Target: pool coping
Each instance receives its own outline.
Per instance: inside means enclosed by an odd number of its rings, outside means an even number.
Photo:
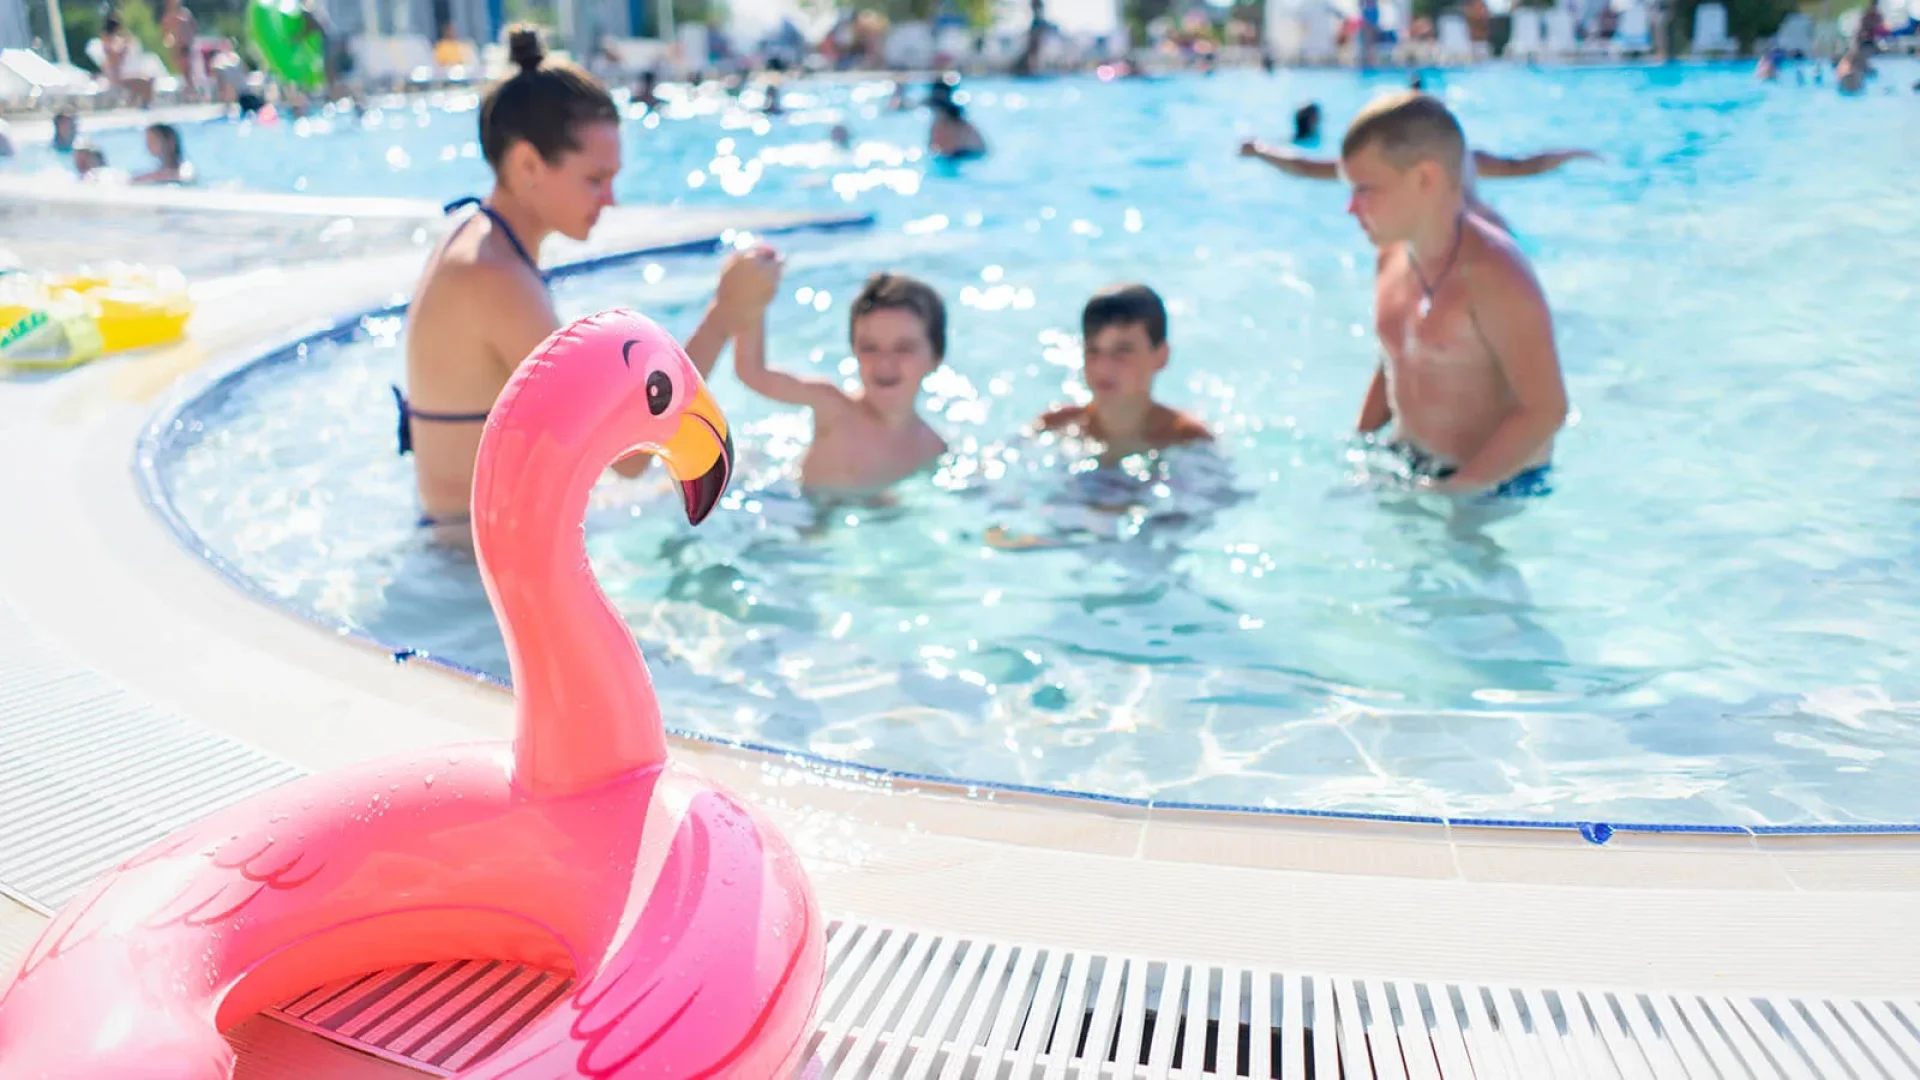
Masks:
[[[673,736],[673,757],[759,809],[802,854],[822,909],[839,918],[1070,950],[1250,965],[1297,972],[1527,985],[1612,986],[1726,992],[1920,996],[1920,939],[1908,933],[1920,890],[1920,837],[1610,833],[1605,845],[1530,821],[1503,828],[1141,805],[936,780],[921,782],[711,740]],[[392,306],[418,271],[418,254],[406,251],[311,266],[270,266],[208,283],[187,348],[108,359],[27,386],[0,383],[0,457],[30,465],[0,472],[0,505],[16,516],[0,534],[0,591],[44,642],[151,706],[314,772],[512,736],[514,701],[492,685],[432,664],[413,665],[201,576],[220,573],[175,535],[142,494],[128,451],[153,424],[154,409],[259,356],[263,342],[293,342],[339,323],[329,312]],[[758,233],[795,220],[678,214],[655,221],[654,240],[712,237],[734,227]],[[0,974],[45,918],[0,901]]]
[[[1603,846],[1619,834],[1673,834],[1734,837],[1920,836],[1920,822],[1777,825],[1692,824],[1571,818],[1503,818],[1258,806],[1123,796],[1077,789],[939,776],[838,759],[812,752],[669,726],[672,737],[834,773],[859,775],[873,781],[948,794],[990,792],[1075,810],[1094,809],[1185,812],[1283,819],[1390,823],[1464,829],[1573,831],[1590,845]],[[303,358],[310,346],[345,341],[360,331],[365,321],[404,314],[409,303],[402,300],[332,318],[218,370],[181,383],[141,431],[135,443],[132,470],[139,496],[178,544],[250,599],[404,663],[459,677],[511,695],[506,679],[378,636],[273,594],[206,543],[176,509],[161,467],[174,439],[186,428],[188,411],[258,371]],[[551,281],[648,258],[717,253],[724,248],[725,235],[597,254],[559,264],[542,271]],[[838,231],[872,226],[871,215],[817,221],[758,230],[761,235]]]

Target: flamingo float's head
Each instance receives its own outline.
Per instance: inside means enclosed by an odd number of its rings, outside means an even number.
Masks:
[[[581,319],[556,331],[521,365],[500,396],[488,424],[476,470],[474,505],[480,524],[498,516],[521,517],[558,488],[577,488],[581,498],[606,465],[635,451],[652,452],[680,484],[688,519],[697,525],[711,512],[730,481],[733,452],[727,421],[709,393],[697,369],[674,338],[647,317],[618,308]]]
[[[652,451],[680,485],[689,522],[696,525],[708,516],[728,486],[732,472],[733,446],[726,418],[712,398],[700,374],[678,343],[651,321],[623,311],[647,332],[623,338],[618,349],[623,368],[631,374],[620,410],[623,419],[631,421],[631,429],[641,437],[629,448]]]

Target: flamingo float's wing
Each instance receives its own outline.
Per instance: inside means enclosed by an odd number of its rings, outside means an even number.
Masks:
[[[25,980],[42,964],[102,935],[161,929],[171,924],[205,925],[232,918],[263,893],[296,887],[317,874],[322,864],[306,856],[298,845],[252,830],[233,831],[224,814],[209,821],[172,834],[103,875],[60,911],[24,959],[17,982]],[[130,888],[135,878],[141,880],[142,888]]]
[[[679,825],[650,896],[637,898],[606,961],[566,1002],[494,1057],[458,1075],[465,1080],[532,1080],[571,1075],[612,1080],[631,1077],[738,1077],[744,1080],[770,1080],[773,1067],[797,1052],[818,988],[817,917],[802,886],[798,864],[782,844],[770,849],[757,822],[732,798],[711,790],[695,797]]]

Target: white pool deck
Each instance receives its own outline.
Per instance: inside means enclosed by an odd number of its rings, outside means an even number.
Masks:
[[[1351,980],[1347,985],[1440,984],[1664,994],[1686,1002],[1792,998],[1911,1010],[1920,989],[1920,835],[1770,836],[1619,832],[1599,846],[1570,830],[1478,827],[1177,810],[882,780],[856,771],[825,771],[731,748],[680,740],[675,752],[767,809],[800,848],[830,917],[960,938],[1039,945],[1060,955],[1122,956]],[[157,707],[313,771],[450,741],[508,736],[512,709],[503,692],[407,664],[271,609],[235,589],[174,539],[137,491],[131,461],[139,431],[180,387],[346,312],[396,300],[411,286],[420,255],[401,250],[326,265],[263,268],[238,278],[202,282],[189,344],[106,361],[58,377],[0,383],[0,605],[12,609],[36,640]],[[415,1073],[259,1017],[234,1033],[244,1076],[383,1076]],[[1920,1034],[1883,1018],[1860,1052],[1829,1040],[1820,1054],[1751,1075],[1912,1076],[1920,1067]],[[628,247],[782,223],[775,215],[631,212],[598,243]],[[9,972],[46,918],[28,906],[0,898],[0,973]],[[1647,1056],[1647,1067],[1569,1065],[1565,1075],[1749,1075],[1687,1063],[1711,1054]],[[1373,1047],[1378,1075],[1468,1075],[1444,1056],[1383,1063]],[[1190,1052],[1183,1070],[1085,1071],[1073,1075],[1204,1075]],[[1064,1077],[1067,1059],[1029,1050],[1025,1064]],[[997,1062],[964,1075],[1041,1076]],[[1518,1064],[1509,1075],[1563,1075],[1548,1053],[1544,1073]],[[833,1075],[881,1075],[856,1062]],[[1471,1075],[1500,1074],[1476,1057]]]

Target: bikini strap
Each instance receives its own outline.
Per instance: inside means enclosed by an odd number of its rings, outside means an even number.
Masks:
[[[504,235],[516,252],[529,267],[533,269],[537,276],[543,276],[537,262],[526,249],[512,228],[493,208],[489,206],[479,197],[470,195],[452,201],[443,208],[443,213],[450,214],[459,209],[469,206],[474,206],[492,222]]]
[[[409,403],[399,386],[395,385],[391,387],[398,410],[397,433],[398,454],[403,456],[412,452],[412,445]]]
[[[398,414],[397,439],[399,454],[404,455],[412,452],[411,421],[415,419],[443,423],[480,423],[488,420],[489,412],[465,413],[453,413],[433,412],[412,408],[400,386],[394,385],[391,389],[396,403]]]

